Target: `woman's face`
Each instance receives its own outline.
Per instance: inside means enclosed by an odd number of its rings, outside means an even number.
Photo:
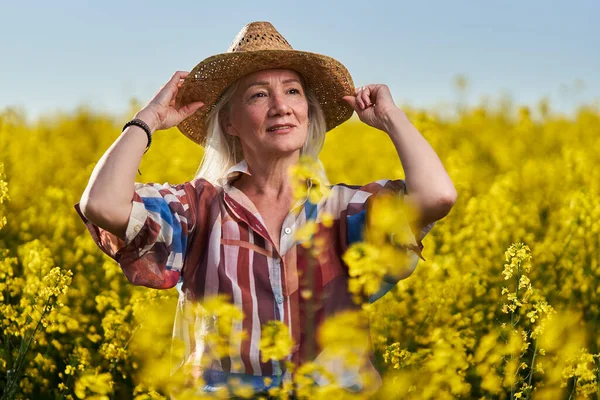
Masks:
[[[240,79],[240,83],[232,99],[230,113],[225,123],[227,133],[239,137],[245,154],[263,155],[267,153],[279,156],[289,155],[300,150],[306,141],[308,133],[308,104],[299,74],[295,71],[283,69],[273,69],[255,72]]]

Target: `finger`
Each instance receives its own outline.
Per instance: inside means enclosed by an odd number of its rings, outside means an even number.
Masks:
[[[171,98],[169,102],[169,106],[174,106],[176,101],[177,95],[177,91],[179,90],[174,90],[170,92],[171,94]]]
[[[357,98],[354,96],[343,96],[342,99],[348,103],[357,113],[360,111],[357,102]]]
[[[177,86],[180,81],[190,74],[186,71],[176,71],[170,80],[163,85],[154,96],[154,100],[159,103],[165,105],[170,104],[172,99],[174,98],[178,88]]]
[[[168,85],[173,87],[178,86],[181,80],[186,78],[189,74],[189,72],[187,71],[176,71],[167,84]]]
[[[202,108],[205,104],[204,102],[195,102],[189,104],[182,107],[178,110],[179,115],[182,117],[182,120],[194,114],[198,109]]]
[[[171,100],[169,104],[170,106],[174,106],[175,104],[178,91],[180,90],[183,85],[185,81],[184,80],[180,80],[177,84],[175,90],[171,90],[172,96]]]
[[[176,71],[173,76],[172,79],[176,80],[179,79],[184,79],[189,75],[189,71]]]
[[[365,108],[365,104],[362,99],[362,93],[364,89],[364,87],[360,87],[357,91],[356,97],[356,101],[358,106],[361,110]]]
[[[365,104],[365,108],[366,107],[371,105],[371,97],[370,99],[371,92],[369,88],[367,87],[365,87],[361,94],[360,94],[362,102]]]
[[[373,96],[372,94],[374,104],[375,103],[380,102],[394,101],[393,100],[390,89],[387,85],[379,84],[374,86],[375,87],[373,91]]]
[[[364,107],[364,103],[362,101],[360,97],[360,95],[355,98],[356,100],[357,107],[361,110],[362,110],[366,107]]]

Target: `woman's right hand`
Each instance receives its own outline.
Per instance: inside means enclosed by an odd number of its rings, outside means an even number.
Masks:
[[[178,109],[174,107],[176,95],[183,82],[183,79],[190,73],[185,71],[177,71],[173,76],[157,93],[144,108],[137,113],[135,117],[141,119],[148,124],[152,131],[167,129],[177,125],[190,116],[200,108],[204,106],[204,102],[196,102],[188,104]]]

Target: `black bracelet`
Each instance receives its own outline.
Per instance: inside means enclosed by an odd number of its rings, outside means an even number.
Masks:
[[[144,152],[144,154],[147,152],[151,144],[152,138],[152,134],[150,129],[148,125],[143,121],[141,119],[135,118],[125,124],[122,130],[123,131],[128,127],[133,125],[137,126],[141,128],[145,131],[148,140],[146,148]],[[138,167],[138,171],[139,175],[143,175],[142,174]]]
[[[143,121],[141,119],[135,118],[128,122],[124,125],[122,131],[123,131],[128,127],[134,125],[139,127],[142,128],[145,132],[147,136],[148,141],[144,154],[147,152],[151,144],[152,140],[152,133],[148,125]]]

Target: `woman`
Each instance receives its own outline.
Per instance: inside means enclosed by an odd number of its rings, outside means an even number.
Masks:
[[[392,190],[421,211],[413,244],[407,244],[415,260],[402,276],[391,277],[381,284],[380,297],[400,279],[410,275],[423,248],[421,240],[435,222],[447,214],[456,200],[456,190],[434,151],[393,101],[388,87],[377,84],[355,89],[348,71],[340,62],[322,55],[294,50],[269,22],[253,22],[242,29],[226,53],[207,58],[189,72],[177,72],[126,127],[95,168],[80,202],[76,207],[98,246],[118,262],[131,283],[156,288],[179,287],[182,305],[223,293],[245,313],[240,327],[248,333],[226,355],[206,362],[207,353],[201,333],[212,330],[214,319],[188,320],[179,309],[174,334],[186,340],[185,362],[201,366],[207,392],[225,385],[234,377],[261,391],[288,378],[283,362],[261,360],[258,346],[262,326],[273,319],[286,324],[296,345],[288,359],[296,364],[319,359],[323,353],[314,341],[314,333],[326,318],[342,310],[357,308],[348,289],[348,273],[341,257],[352,243],[362,239],[369,197]],[[314,203],[305,197],[295,201],[288,169],[299,162],[301,154],[316,160],[326,133],[349,118],[355,110],[361,121],[389,133],[406,172],[406,180],[380,181],[360,187],[333,185],[328,197]],[[205,155],[196,178],[180,185],[134,184],[135,173],[153,132],[177,125],[187,137],[205,146]],[[317,260],[311,260],[309,252],[294,239],[295,233],[310,221],[316,222],[325,247]],[[364,388],[363,369],[374,371],[370,363],[360,370],[331,370],[339,384],[352,390]],[[306,183],[308,193],[327,182],[324,173]]]

